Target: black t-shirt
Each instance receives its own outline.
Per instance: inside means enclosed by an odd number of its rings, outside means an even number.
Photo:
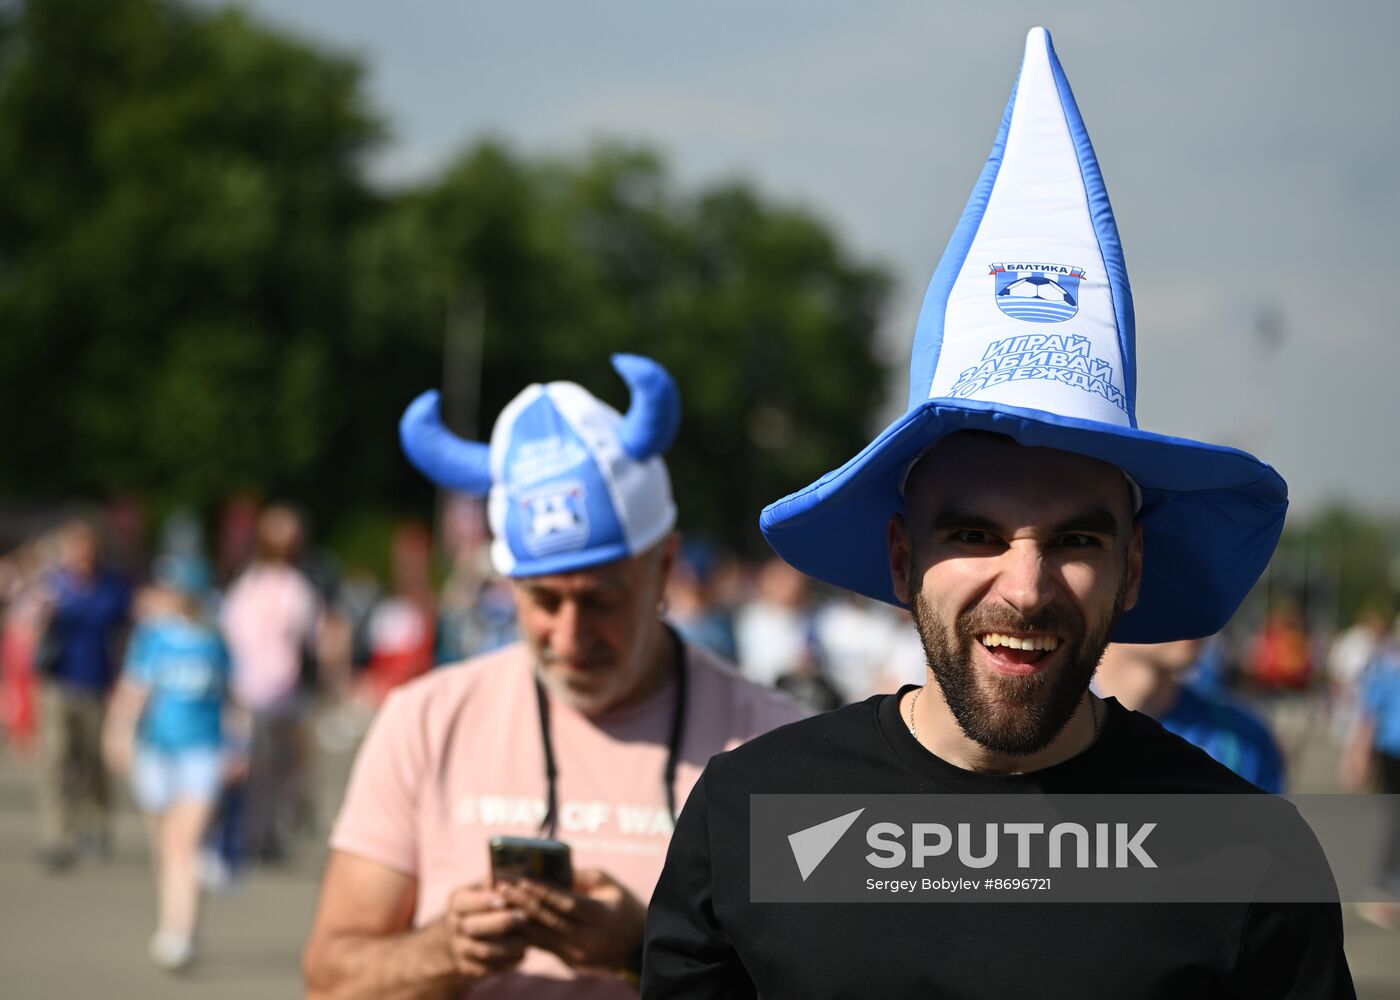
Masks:
[[[1087,751],[1052,767],[1024,775],[984,775],[962,770],[932,755],[911,736],[899,713],[899,695],[885,695],[786,726],[712,759],[679,819],[648,915],[642,994],[644,998],[899,998],[1054,998],[1129,1000],[1136,998],[1339,998],[1356,996],[1343,952],[1341,912],[1337,904],[841,903],[752,903],[749,889],[749,795],[768,793],[1245,793],[1258,789],[1142,714],[1129,712],[1111,698],[1101,736]]]

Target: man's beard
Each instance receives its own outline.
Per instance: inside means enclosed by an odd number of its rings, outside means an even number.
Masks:
[[[1007,606],[995,609],[977,606],[960,613],[951,632],[937,617],[921,592],[916,596],[913,613],[928,664],[957,723],[966,736],[990,752],[1024,757],[1044,749],[1060,733],[1082,700],[1122,612],[1127,583],[1126,574],[1109,617],[1091,633],[1078,613],[1051,610],[1029,620]],[[1065,643],[1068,636],[1079,635],[1079,641],[1063,651],[1062,662],[1054,670],[1022,676],[989,673],[980,681],[972,660],[972,643],[980,643],[980,635],[991,633],[1054,633]]]

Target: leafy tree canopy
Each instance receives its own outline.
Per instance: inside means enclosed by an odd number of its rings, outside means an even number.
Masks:
[[[474,300],[484,317],[481,396],[476,413],[448,415],[485,438],[496,413],[527,383],[561,378],[577,381],[622,410],[627,406],[625,389],[607,361],[615,350],[648,354],[670,367],[681,387],[685,412],[679,441],[668,457],[684,527],[733,543],[757,544],[756,519],[761,506],[805,484],[858,451],[868,441],[870,415],[884,389],[884,371],[874,357],[873,338],[889,282],[879,270],[851,261],[824,226],[802,211],[766,204],[741,183],[719,185],[695,194],[676,193],[654,154],[607,144],[580,161],[524,162],[496,143],[485,143],[464,155],[439,182],[402,200],[364,231],[358,246],[354,340],[369,356],[390,343],[419,345],[400,365],[416,382],[386,399],[385,428],[413,391],[440,383],[438,345],[444,305],[455,294]]]
[[[885,379],[873,345],[889,282],[880,269],[854,259],[811,213],[767,201],[739,181],[690,192],[676,190],[657,155],[640,148],[605,144],[576,159],[526,158],[491,140],[474,145],[432,181],[390,196],[368,189],[360,162],[382,131],[367,107],[358,66],[253,22],[246,14],[151,0],[37,0],[0,8],[0,421],[13,430],[0,471],[0,500],[123,492],[211,507],[234,489],[296,497],[327,521],[370,509],[426,510],[430,490],[398,453],[397,416],[419,390],[444,384],[444,332],[453,313],[479,332],[480,389],[449,398],[449,418],[483,438],[500,408],[529,381],[575,379],[622,409],[628,401],[606,359],[620,349],[648,354],[669,365],[683,389],[682,438],[668,457],[685,528],[755,548],[757,510],[848,458],[865,444]],[[475,351],[452,351],[448,385],[474,386]]]
[[[0,421],[14,430],[0,474],[3,492],[146,492],[208,503],[233,486],[288,492],[312,486],[346,402],[335,389],[347,303],[346,245],[370,204],[359,180],[358,159],[377,131],[364,109],[357,67],[261,28],[237,11],[206,12],[155,0],[44,0],[23,5],[0,51],[0,328],[6,332],[0,358]]]

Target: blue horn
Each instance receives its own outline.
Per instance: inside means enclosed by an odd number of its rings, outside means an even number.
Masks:
[[[628,354],[614,354],[611,359],[614,368],[627,384],[631,394],[630,405],[619,431],[619,438],[626,453],[636,461],[644,461],[667,450],[674,441],[680,425],[681,409],[679,390],[671,375],[658,363],[643,356]]]
[[[439,392],[430,389],[415,399],[405,411],[399,426],[402,447],[412,464],[431,480],[444,487],[479,496],[487,495],[491,486],[490,448],[485,444],[463,440],[446,428],[441,419]]]

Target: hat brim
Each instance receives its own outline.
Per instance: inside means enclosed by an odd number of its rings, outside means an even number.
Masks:
[[[632,558],[634,554],[623,541],[594,546],[584,549],[522,560],[511,554],[507,543],[501,539],[495,539],[492,544],[491,554],[494,568],[501,575],[513,579],[562,574],[586,570]]]
[[[893,590],[888,561],[887,528],[890,516],[904,508],[900,482],[910,464],[932,443],[959,430],[978,430],[1006,435],[1025,446],[1053,448],[1102,460],[1125,470],[1142,489],[1143,503],[1138,516],[1144,531],[1144,573],[1137,605],[1120,619],[1114,641],[1147,643],[1208,636],[1222,629],[1264,570],[1281,535],[1287,504],[1286,483],[1270,466],[1236,449],[1040,411],[934,398],[905,413],[851,461],[806,488],[766,507],[759,526],[775,552],[806,574],[881,601],[903,607]]]

